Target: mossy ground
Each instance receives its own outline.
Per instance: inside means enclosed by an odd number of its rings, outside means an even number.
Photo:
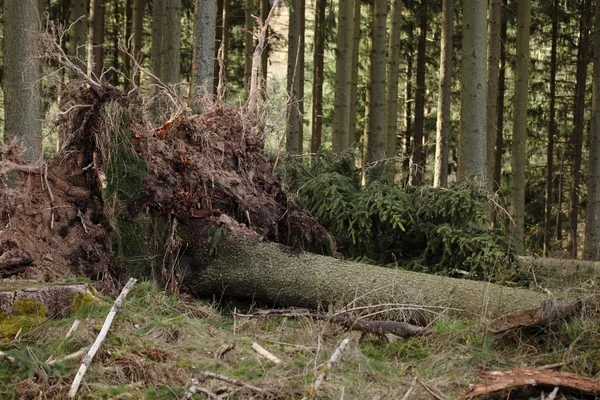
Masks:
[[[506,369],[516,367],[538,367],[558,362],[563,363],[563,369],[594,377],[600,374],[600,335],[597,321],[587,315],[532,334],[523,332],[496,337],[486,334],[481,322],[440,318],[435,323],[435,334],[391,342],[376,337],[361,338],[357,332],[346,332],[325,323],[304,319],[275,318],[244,320],[232,318],[224,306],[217,308],[214,304],[167,295],[150,283],[139,283],[132,291],[119,311],[107,337],[86,376],[80,392],[83,399],[172,399],[182,397],[192,378],[206,370],[242,380],[265,389],[272,395],[264,398],[300,398],[311,390],[314,381],[343,337],[351,337],[351,343],[319,391],[319,399],[371,399],[378,395],[388,399],[402,398],[416,377],[447,398],[458,398],[476,378],[477,372],[483,369]],[[0,399],[37,398],[64,399],[79,365],[79,360],[66,361],[50,367],[44,362],[51,356],[60,358],[92,344],[114,299],[99,296],[97,301],[83,302],[76,313],[69,318],[57,320],[39,319],[35,327],[0,347],[18,361],[14,365],[0,358]],[[223,389],[234,393],[230,398],[251,398],[250,393],[220,381],[207,381],[204,387],[216,393]],[[277,367],[251,350],[252,342],[258,342],[284,361]],[[420,383],[414,383],[411,399],[431,398]],[[236,347],[221,359],[214,355],[221,346],[234,343]],[[75,319],[83,321],[77,331],[68,339],[63,338]]]

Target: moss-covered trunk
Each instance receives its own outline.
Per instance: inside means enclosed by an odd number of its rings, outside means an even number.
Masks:
[[[198,256],[185,257],[183,262],[188,271],[184,287],[195,295],[204,296],[230,296],[286,306],[297,306],[314,308],[331,304],[342,305],[359,298],[357,304],[382,303],[400,303],[420,306],[439,306],[460,310],[461,314],[491,317],[538,307],[547,297],[543,294],[522,289],[510,288],[484,282],[458,279],[368,265],[304,252],[291,251],[282,245],[243,238],[230,236],[219,243],[217,255],[210,259]]]

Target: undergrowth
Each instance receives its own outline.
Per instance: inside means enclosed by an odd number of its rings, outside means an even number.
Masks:
[[[416,187],[402,188],[372,177],[366,185],[361,185],[362,170],[355,167],[355,161],[351,152],[335,158],[329,152],[320,152],[311,160],[291,158],[279,165],[277,173],[286,183],[300,206],[310,211],[336,238],[339,251],[347,257],[385,264],[399,265],[415,270],[452,276],[499,281],[517,280],[515,258],[507,237],[502,231],[489,229],[488,211],[489,203],[484,192],[467,187],[459,187],[452,189],[438,189],[426,187]]]

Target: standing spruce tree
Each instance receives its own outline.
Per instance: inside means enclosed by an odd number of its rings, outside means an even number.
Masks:
[[[304,84],[304,42],[305,20],[305,2],[302,0],[293,0],[291,3],[288,42],[287,85],[288,92],[290,96],[290,103],[288,111],[287,138],[287,151],[291,154],[302,154],[303,150],[303,144]]]
[[[102,74],[104,64],[105,12],[105,0],[91,0],[90,5],[90,19],[89,30],[90,44],[88,47],[88,55],[87,62],[89,71],[99,78]]]
[[[419,20],[417,44],[416,79],[415,106],[413,141],[413,169],[411,172],[411,185],[422,185],[425,166],[424,135],[425,94],[426,54],[426,42],[428,19],[427,0],[422,0],[418,8],[418,14]]]
[[[163,41],[163,24],[165,0],[153,0],[152,27],[152,47],[151,51],[152,57],[152,73],[159,79],[163,80],[163,49],[162,45]],[[153,78],[153,84],[157,83]]]
[[[496,142],[496,136],[501,132],[497,132],[498,74],[501,42],[500,37],[501,32],[502,8],[502,0],[491,0],[489,11],[487,62],[487,82],[488,88],[487,101],[486,140],[486,146],[487,164],[486,175],[487,187],[489,191],[494,191],[495,184],[494,179],[495,164],[494,149]]]
[[[494,156],[494,186],[493,191],[497,192],[500,188],[502,166],[503,144],[504,112],[505,81],[506,67],[506,51],[507,29],[507,19],[504,12],[501,13],[500,47],[498,81],[498,90],[496,132],[497,131]],[[508,0],[503,0],[503,9],[507,9]],[[492,222],[495,226],[495,214],[492,214],[493,220]]]
[[[166,0],[163,19],[162,38],[163,59],[162,76],[163,81],[167,84],[176,84],[180,82],[180,65],[181,43],[181,9],[182,5],[181,0]],[[214,27],[211,34],[214,35]],[[210,56],[212,59],[212,52]]]
[[[448,143],[450,134],[451,112],[450,114],[451,96],[452,54],[453,16],[453,0],[442,0],[442,25],[440,49],[440,68],[438,98],[438,108],[436,134],[436,146],[434,180],[434,187],[447,187],[448,183]]]
[[[195,0],[194,7],[194,29],[193,52],[191,89],[191,98],[195,108],[198,112],[199,100],[206,94],[212,94],[214,84],[213,80],[214,68],[215,36],[217,13],[217,0]]]
[[[73,0],[71,7],[71,38],[69,42],[69,55],[76,57],[75,63],[85,72],[86,70],[87,42],[88,9],[88,0]]]
[[[408,44],[406,51],[406,61],[407,67],[406,72],[405,95],[405,106],[404,110],[405,128],[404,135],[402,169],[406,175],[405,183],[408,184],[410,173],[410,168],[412,157],[412,151],[413,147],[412,140],[412,106],[413,102],[412,79],[413,62],[414,54],[411,44],[413,41],[413,26],[411,21],[409,20],[407,25],[408,37]]]
[[[311,154],[317,153],[321,146],[323,118],[323,93],[324,71],[324,56],[325,34],[325,22],[326,0],[315,0],[315,7],[314,45],[313,72],[313,91],[312,114]]]
[[[359,58],[361,27],[361,0],[352,0],[354,3],[352,37],[352,57],[350,77],[351,86],[350,93],[349,114],[348,147],[352,147],[358,140],[357,120],[358,92]]]
[[[4,140],[8,141],[15,138],[21,141],[25,148],[24,158],[28,161],[33,162],[40,161],[42,156],[41,110],[40,89],[39,81],[41,77],[38,53],[39,49],[37,40],[30,36],[40,30],[40,15],[37,1],[31,0],[20,1],[8,1],[4,3],[4,72],[3,81],[5,118],[4,125]]]
[[[587,205],[584,250],[583,255],[585,259],[598,260],[600,255],[600,147],[600,34],[600,2],[597,1],[594,6],[595,12],[594,38],[593,79],[593,88],[592,111],[590,133],[589,162],[587,182]]]
[[[144,21],[145,0],[133,0],[132,21],[133,45],[132,54],[136,59],[138,63],[142,64],[142,60],[143,52],[142,54],[143,44],[143,36],[144,29],[143,25]],[[135,85],[139,87],[140,83],[140,76],[139,71],[133,78]]]
[[[268,40],[264,46],[261,56],[261,63],[260,70],[261,80],[261,84],[260,84],[263,95],[267,95],[267,82],[268,62],[268,58],[270,50],[270,46]],[[263,23],[267,19],[271,9],[271,5],[270,0],[260,0],[260,16]],[[270,33],[270,28],[267,28],[267,37]]]
[[[252,15],[254,12],[254,0],[245,0],[245,23],[244,46],[244,84],[247,91],[249,90],[249,86],[251,77],[252,69],[252,59],[254,47],[254,42],[252,33],[253,29],[253,24]]]
[[[486,64],[487,1],[478,0],[464,0],[463,5],[462,71],[461,80],[461,99],[458,178],[460,182],[473,181],[482,184],[485,178],[486,150]]]
[[[393,0],[391,3],[390,24],[388,47],[388,63],[386,73],[386,81],[387,85],[386,94],[386,102],[387,108],[386,115],[387,119],[386,128],[386,146],[385,157],[392,160],[387,166],[388,181],[393,184],[395,175],[395,162],[397,143],[398,94],[399,69],[399,65],[401,46],[400,40],[402,16],[401,11],[402,0]]]
[[[515,97],[511,167],[511,215],[514,222],[511,226],[511,231],[515,239],[515,250],[518,254],[522,254],[524,249],[524,228],[525,186],[526,149],[527,139],[527,122],[528,88],[529,44],[530,18],[531,7],[530,0],[519,0],[517,10],[517,35],[515,81]]]
[[[336,40],[336,64],[335,81],[333,127],[333,153],[339,153],[348,149],[353,140],[349,125],[350,121],[351,88],[352,80],[352,68],[358,68],[352,65],[353,43],[353,34],[354,2],[359,0],[347,0],[339,3],[338,10],[338,18]],[[355,17],[359,18],[359,14]]]

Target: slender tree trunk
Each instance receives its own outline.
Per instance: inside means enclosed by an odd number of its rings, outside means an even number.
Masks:
[[[366,82],[365,101],[364,128],[362,137],[357,138],[363,153],[360,165],[362,169],[368,161],[367,157],[368,149],[367,141],[371,134],[371,127],[370,119],[372,116],[371,109],[372,94],[371,96],[373,78],[372,80],[373,71],[372,42],[374,22],[374,4],[370,3],[368,6],[368,24],[367,26],[368,38],[372,40],[367,40],[367,53],[369,56],[366,62],[367,78]],[[364,173],[362,178],[365,178]]]
[[[109,75],[109,81],[113,86],[118,87],[120,75],[118,71],[124,71],[124,70],[119,63],[119,54],[120,52],[118,48],[119,44],[119,32],[122,25],[122,18],[123,16],[121,6],[121,0],[112,0],[112,9],[108,16],[112,15],[112,30],[111,34],[112,38],[112,48],[107,53],[112,56],[112,68]]]
[[[6,1],[4,5],[3,17],[4,41],[3,51],[4,61],[4,72],[3,81],[5,118],[4,123],[4,139],[7,144],[13,137],[21,142],[25,148],[24,158],[28,161],[33,162],[41,161],[42,155],[41,104],[39,79],[41,79],[38,40],[30,35],[40,30],[40,17],[37,1]]]
[[[361,10],[361,0],[353,0],[354,5],[353,18],[352,60],[351,67],[351,78],[349,122],[348,145],[349,148],[354,146],[359,141],[359,133],[357,127],[357,116],[358,94],[358,76],[359,68],[358,68],[360,44]]]
[[[463,5],[462,73],[461,80],[461,102],[459,152],[459,163],[458,178],[460,182],[473,181],[481,185],[485,179],[486,147],[486,53],[487,21],[487,2],[479,0],[464,0]]]
[[[69,42],[69,54],[72,56],[77,57],[76,63],[85,73],[86,69],[87,44],[88,6],[88,0],[72,0],[71,17],[71,38]]]
[[[193,52],[192,75],[191,87],[192,89],[192,101],[195,105],[195,111],[200,111],[199,104],[199,100],[206,94],[212,94],[213,84],[215,41],[215,35],[217,15],[217,0],[195,0],[194,17],[194,31]]]
[[[427,17],[427,4],[426,0],[422,0],[418,9],[419,15],[419,20],[417,50],[415,109],[414,138],[413,157],[413,165],[414,169],[411,173],[412,185],[417,186],[422,184],[425,166],[425,154],[423,146],[424,132],[425,91],[426,53]]]
[[[494,192],[498,192],[500,188],[501,178],[503,147],[504,111],[506,60],[507,19],[504,12],[502,18],[502,19],[500,36],[501,37],[498,82],[498,98],[497,105],[496,140],[494,156],[495,160],[494,164],[495,168],[494,175]],[[496,226],[496,213],[493,213],[492,218],[493,218],[492,225]],[[505,9],[507,6],[507,0],[504,0],[503,5]]]
[[[395,163],[397,143],[398,93],[399,69],[399,64],[401,47],[400,38],[402,17],[401,14],[401,0],[393,0],[391,3],[390,25],[388,45],[388,62],[386,74],[386,82],[387,86],[386,95],[387,114],[386,137],[386,148],[385,157],[392,160],[387,162],[387,176],[388,182],[393,183],[395,176]]]
[[[574,115],[574,124],[572,140],[573,148],[573,160],[571,172],[571,183],[569,203],[569,250],[573,258],[577,258],[578,248],[578,225],[579,203],[579,189],[581,178],[581,165],[583,138],[584,122],[585,92],[587,73],[589,42],[589,31],[591,16],[591,0],[583,0],[583,6],[580,27],[580,32],[578,44]]]
[[[517,46],[515,74],[515,98],[511,168],[511,205],[510,209],[514,224],[511,224],[511,231],[515,240],[515,250],[518,254],[522,254],[524,250],[524,221],[525,191],[525,178],[527,131],[528,85],[529,47],[530,14],[531,8],[530,0],[519,0],[517,11]]]
[[[270,46],[268,41],[267,41],[261,55],[261,64],[260,68],[261,80],[261,85],[263,96],[267,96],[267,82],[268,62],[268,58],[270,50]],[[266,20],[271,9],[271,5],[269,0],[260,0],[261,4],[261,10],[260,8],[262,22]],[[270,28],[267,29],[267,35],[271,34],[270,33]]]
[[[325,28],[325,20],[326,0],[315,0],[315,19],[314,38],[313,81],[312,125],[311,148],[311,153],[317,153],[321,145],[323,117],[323,100],[324,60]]]
[[[494,181],[495,163],[495,157],[493,157],[497,134],[497,115],[498,109],[497,105],[498,99],[498,76],[501,40],[500,42],[502,13],[502,0],[491,0],[489,11],[488,38],[487,61],[487,82],[488,86],[487,99],[486,144],[487,166],[486,175],[487,189],[493,192],[495,185]]]
[[[408,49],[406,57],[407,69],[405,89],[405,124],[404,141],[403,170],[405,174],[405,184],[409,183],[410,170],[412,162],[412,151],[413,147],[412,142],[412,103],[413,105],[412,80],[413,56],[412,49]],[[409,32],[412,32],[412,27],[409,21]],[[413,35],[409,35],[410,38]]]
[[[180,65],[181,43],[181,9],[182,5],[181,0],[167,0],[165,3],[165,9],[163,21],[163,79],[166,84],[174,85],[180,82]],[[213,29],[211,32],[211,41],[214,41],[214,20],[212,24]],[[212,51],[208,56],[210,62],[212,74]]]
[[[556,82],[557,58],[558,16],[557,18],[558,4],[558,0],[553,0],[552,5],[552,24],[550,76],[549,113],[549,118],[547,150],[546,183],[545,213],[544,220],[544,229],[543,250],[544,256],[548,257],[550,253],[552,232],[552,220],[553,178],[553,168],[554,140],[556,129],[555,119],[556,113],[555,107],[556,99]]]
[[[136,59],[138,63],[142,64],[143,54],[142,55],[143,37],[143,29],[145,5],[145,0],[134,0],[133,3],[132,31],[133,33],[133,46],[132,53]],[[133,78],[135,85],[139,87],[140,85],[140,73],[138,72]]]
[[[133,0],[126,0],[125,7],[125,35],[126,47],[128,47],[128,51],[133,51],[133,44],[129,41],[133,39],[132,36],[133,22],[132,24],[133,14]],[[125,92],[128,92],[131,86],[133,80],[132,73],[132,61],[129,57],[125,56],[123,60],[126,77],[124,81]]]
[[[163,60],[164,56],[162,42],[163,44],[163,25],[165,0],[153,0],[152,29],[152,73],[158,78],[162,80],[163,78]],[[153,84],[157,83],[153,78]]]
[[[302,154],[303,150],[303,109],[304,99],[304,41],[305,19],[305,4],[303,0],[293,0],[291,4],[290,15],[290,21],[287,70],[287,81],[288,93],[290,93],[290,100],[287,130],[287,149],[290,154]]]
[[[443,0],[442,5],[442,19],[440,69],[438,96],[438,108],[436,136],[436,148],[434,182],[434,187],[448,187],[448,143],[450,135],[451,112],[450,114],[451,96],[452,56],[453,48],[452,43],[453,29],[453,0]]]
[[[252,15],[254,12],[254,0],[245,0],[245,29],[246,31],[244,37],[244,83],[247,90],[249,90],[249,85],[251,76],[252,68],[252,60],[254,48],[254,42],[252,34],[253,28],[253,22]]]
[[[584,259],[598,260],[600,248],[599,244],[600,236],[600,103],[600,2],[596,2],[594,6],[595,15],[594,36],[593,82],[593,90],[592,111],[590,135],[589,166],[588,168],[587,205],[584,250]]]
[[[89,71],[99,78],[102,74],[104,63],[104,47],[105,25],[105,0],[91,0],[90,7],[90,15],[89,36],[91,41],[88,52],[88,71]]]
[[[225,0],[218,0],[217,3],[216,22],[214,52],[213,60],[217,60],[219,50],[223,42],[224,22],[223,18],[224,10],[224,6]],[[213,72],[213,83],[212,94],[216,95],[217,91],[219,75],[219,62],[213,62],[214,71]]]
[[[353,12],[354,0],[349,0],[339,3],[338,14],[338,20],[336,42],[336,71],[335,78],[333,136],[333,153],[339,153],[348,149],[352,140],[349,123],[350,118],[352,70],[355,67],[352,65],[353,43]]]

